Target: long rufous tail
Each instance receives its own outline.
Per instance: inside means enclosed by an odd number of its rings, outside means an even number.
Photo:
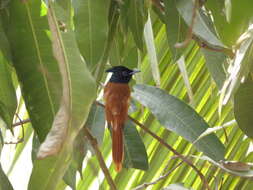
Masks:
[[[118,172],[122,169],[122,165],[124,154],[123,137],[123,127],[119,126],[113,126],[112,135],[112,151],[113,163],[114,161],[116,171]]]

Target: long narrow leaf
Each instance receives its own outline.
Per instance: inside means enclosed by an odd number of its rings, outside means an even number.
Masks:
[[[7,38],[3,29],[2,23],[0,20],[0,42],[1,40],[0,47],[0,115],[5,122],[7,127],[11,128],[13,117],[14,116],[17,105],[15,90],[12,83],[11,72],[12,72],[10,64],[11,57],[10,59],[10,53],[9,44]]]
[[[253,138],[253,132],[252,125],[253,119],[252,115],[253,109],[253,100],[252,96],[253,92],[253,84],[252,80],[250,80],[240,85],[240,86],[235,94],[234,99],[234,112],[237,123],[240,128],[248,137]]]
[[[73,1],[74,11],[74,16],[75,32],[78,44],[80,51],[84,58],[87,64],[90,69],[94,69],[102,57],[105,49],[109,30],[109,25],[108,20],[110,0],[104,0],[103,1],[97,0],[76,0]]]
[[[20,1],[11,1],[9,11],[10,15],[8,29],[8,38],[10,42],[13,60],[13,64],[16,70],[21,87],[23,97],[33,126],[41,142],[44,140],[51,127],[55,115],[59,106],[59,100],[61,96],[61,79],[57,65],[52,52],[51,42],[47,33],[49,28],[45,14],[46,14],[46,8],[41,1],[27,1],[25,4]]]
[[[170,130],[171,130],[184,137],[187,141],[193,142],[209,127],[203,118],[196,113],[191,107],[179,100],[175,97],[168,94],[162,90],[151,86],[145,85],[135,85],[134,90],[133,97],[145,106],[147,106],[150,110],[157,118],[162,125]],[[224,159],[224,146],[215,135],[212,134],[204,137],[195,144],[196,148],[211,158],[218,161]]]
[[[0,166],[0,189],[3,190],[13,190],[13,188],[10,182],[4,172],[1,166],[1,163]]]
[[[193,1],[183,0],[178,0],[177,3],[177,8],[180,14],[184,19],[186,23],[190,26],[191,25],[193,12],[196,11],[196,17],[194,23],[193,29],[193,33],[199,37],[207,42],[207,43],[216,47],[224,47],[224,46],[217,36],[214,32],[214,30],[210,24],[208,24],[212,22],[207,22],[208,19],[210,19],[203,14],[204,13],[198,12],[202,10],[197,9],[195,10],[194,9]]]
[[[125,149],[126,157],[124,161],[124,167],[129,168],[134,168],[144,170],[148,170],[149,166],[148,161],[148,159],[145,147],[143,142],[139,135],[139,134],[132,122],[128,121],[127,121],[125,125],[124,132],[124,145]]]
[[[66,25],[66,31],[59,30],[58,21],[66,22],[67,18],[64,10],[55,3],[49,1],[48,16],[48,20],[51,32],[52,32],[54,54],[58,62],[62,78],[63,87],[62,92],[63,95],[59,111],[58,111],[54,120],[52,128],[47,136],[46,140],[41,144],[38,154],[38,158],[44,158],[48,156],[52,156],[42,160],[35,160],[33,169],[29,184],[29,189],[54,189],[63,176],[70,162],[70,161],[74,140],[87,118],[91,104],[94,99],[95,91],[95,82],[82,59],[81,59],[79,50],[75,41],[75,37],[70,25]]]
[[[152,74],[155,82],[157,86],[160,86],[160,75],[158,63],[155,46],[155,42],[154,41],[152,25],[150,15],[148,15],[148,19],[146,25],[145,23],[144,32],[144,36],[146,45],[149,58],[152,71]]]

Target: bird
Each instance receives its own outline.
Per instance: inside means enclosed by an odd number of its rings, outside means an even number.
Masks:
[[[131,93],[130,88],[128,84],[135,73],[140,72],[140,70],[131,70],[124,66],[115,66],[105,71],[109,73],[111,72],[112,74],[108,82],[105,86],[104,90],[105,110],[105,114],[106,120],[109,126],[111,126],[112,140],[112,155],[113,161],[115,165],[115,169],[118,173],[122,168],[122,164],[124,156],[123,133],[124,125],[127,119],[128,115],[128,110],[130,103],[130,97]]]

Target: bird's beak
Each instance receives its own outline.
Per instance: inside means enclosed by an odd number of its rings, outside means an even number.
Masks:
[[[135,69],[129,74],[134,75],[135,73],[142,72],[140,70],[136,69]]]

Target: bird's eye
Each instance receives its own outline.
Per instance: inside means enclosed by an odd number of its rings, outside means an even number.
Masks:
[[[127,71],[123,71],[122,74],[124,76],[128,76],[128,72]]]

